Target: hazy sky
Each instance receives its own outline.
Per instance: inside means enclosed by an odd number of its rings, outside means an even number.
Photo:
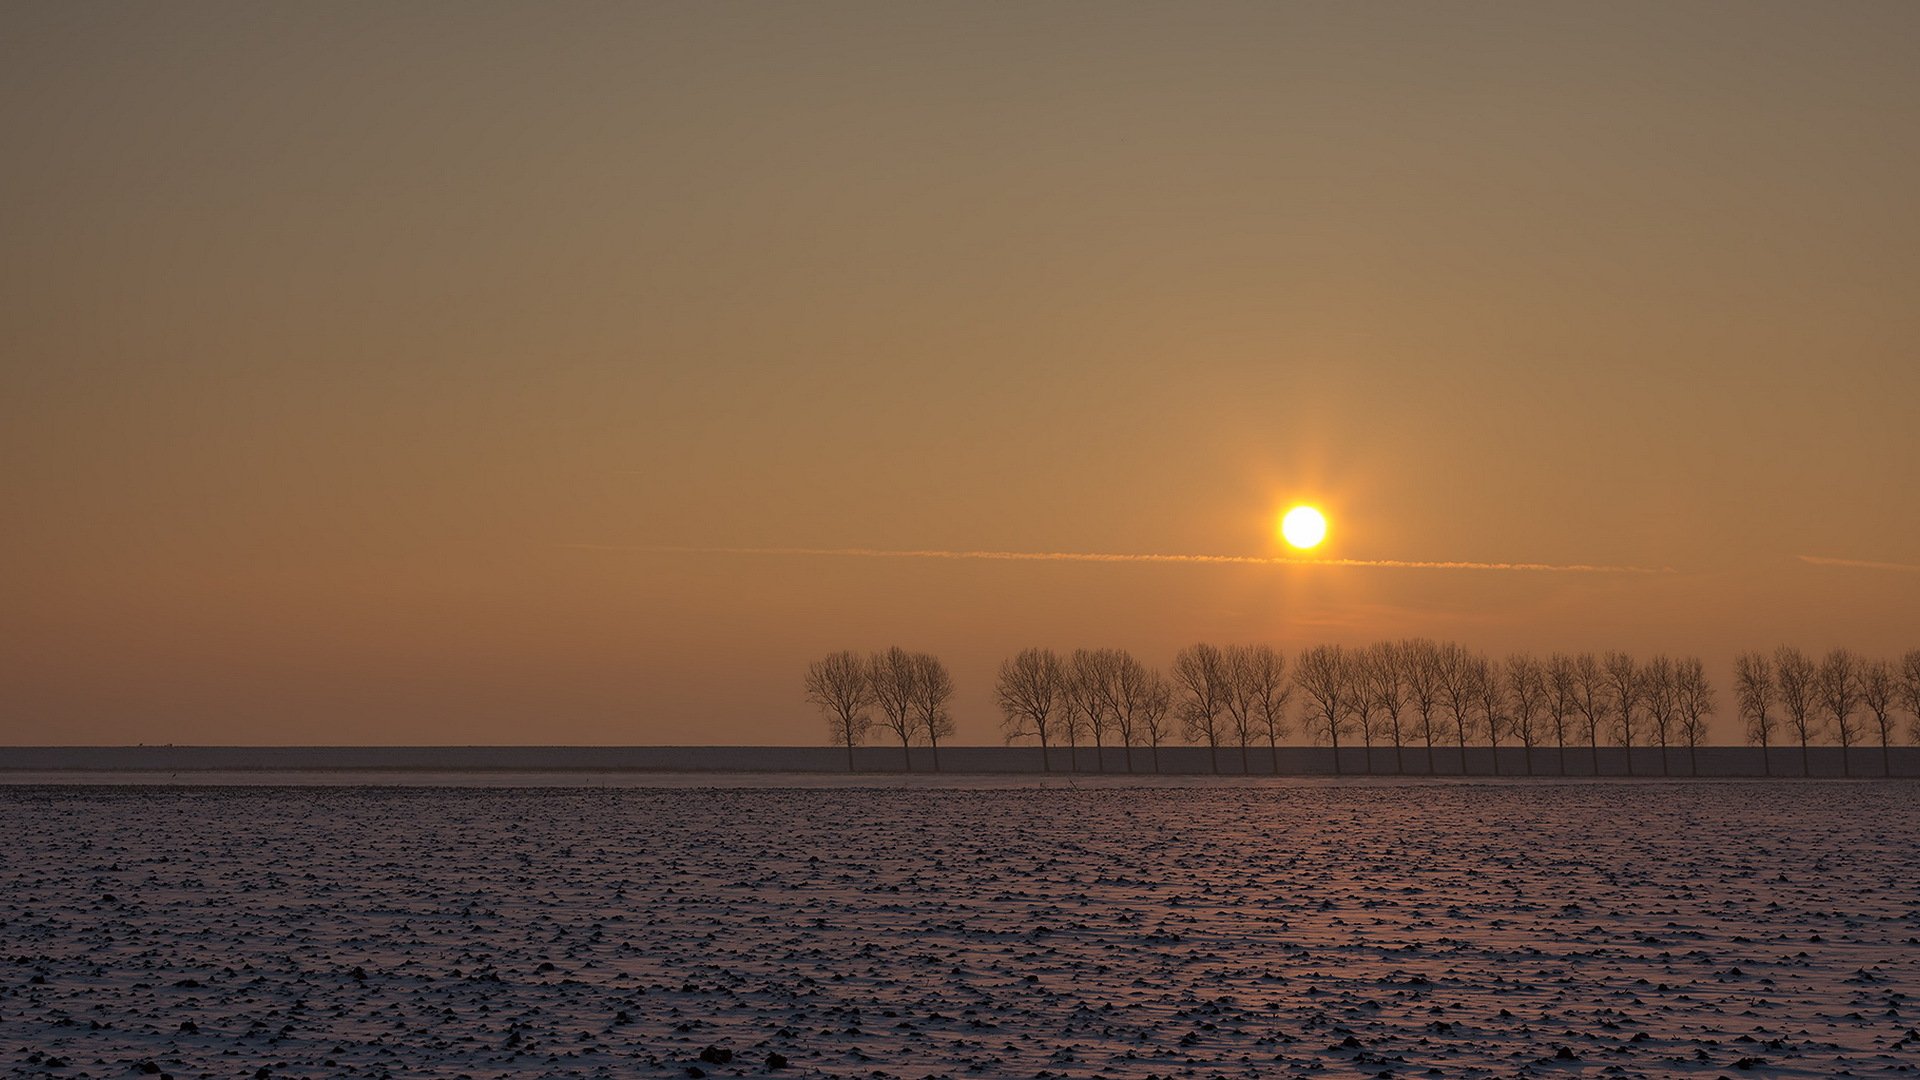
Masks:
[[[1884,654],[1920,646],[1920,570],[1808,564],[1801,555],[1920,566],[1920,5],[1900,3],[1285,4],[82,4],[0,5],[0,743],[824,742],[824,727],[799,698],[804,663],[827,650],[901,644],[944,654],[957,673],[960,741],[998,741],[989,683],[999,658],[1027,644],[1127,646],[1156,664],[1193,639],[1304,644],[1424,633],[1485,648],[1677,650],[1703,655],[1723,689],[1734,650],[1787,642]],[[1274,513],[1300,498],[1327,507],[1331,556],[1375,560],[1629,564],[1672,573],[977,561],[640,551],[645,548],[842,548],[1272,555]]]

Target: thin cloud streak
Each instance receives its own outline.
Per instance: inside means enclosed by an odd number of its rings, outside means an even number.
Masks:
[[[663,554],[691,554],[1042,562],[1127,563],[1225,565],[1318,566],[1431,570],[1506,571],[1641,574],[1671,573],[1673,569],[1629,566],[1512,562],[1384,560],[1192,554],[1147,554],[965,550],[770,547],[766,548],[643,546],[583,544],[562,545],[577,550],[621,551]]]
[[[1859,569],[1879,570],[1909,573],[1920,573],[1920,565],[1838,558],[1803,554],[1796,556],[1799,560],[1812,565]]]

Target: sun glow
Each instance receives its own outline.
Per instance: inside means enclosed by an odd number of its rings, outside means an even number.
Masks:
[[[1320,544],[1327,533],[1327,523],[1323,514],[1314,507],[1301,505],[1292,508],[1283,515],[1280,526],[1281,535],[1289,545],[1297,549],[1310,549]]]

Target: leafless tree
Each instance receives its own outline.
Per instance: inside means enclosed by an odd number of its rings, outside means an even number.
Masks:
[[[1675,667],[1676,705],[1679,716],[1679,732],[1688,749],[1691,775],[1698,776],[1697,750],[1707,736],[1708,719],[1715,710],[1715,696],[1713,687],[1706,675],[1704,665],[1698,657],[1689,657],[1677,661]]]
[[[1062,703],[1071,733],[1069,740],[1076,756],[1079,736],[1090,737],[1096,748],[1096,768],[1104,773],[1104,737],[1110,726],[1106,705],[1109,662],[1106,651],[1098,651],[1081,648],[1074,651],[1063,664]]]
[[[1770,710],[1776,699],[1772,665],[1767,655],[1759,652],[1745,652],[1737,657],[1735,665],[1735,694],[1738,713],[1745,725],[1747,741],[1751,745],[1756,744],[1762,749],[1764,774],[1771,776],[1770,747],[1777,722]]]
[[[1503,666],[1499,661],[1475,654],[1472,661],[1475,671],[1472,684],[1474,689],[1473,702],[1481,728],[1488,735],[1491,752],[1493,773],[1498,776],[1501,772],[1499,757],[1500,735],[1511,723],[1506,711],[1506,687]]]
[[[1542,732],[1541,726],[1547,712],[1548,690],[1544,668],[1536,658],[1528,654],[1520,653],[1510,656],[1506,664],[1508,708],[1511,730],[1523,744],[1526,774],[1533,775],[1533,750]]]
[[[1890,748],[1894,730],[1894,712],[1899,683],[1894,666],[1889,660],[1875,658],[1861,661],[1858,682],[1861,702],[1871,714],[1883,751],[1883,775],[1891,776]]]
[[[995,692],[1003,715],[1003,732],[1008,742],[1025,737],[1036,737],[1040,744],[1044,770],[1051,771],[1049,748],[1057,740],[1062,721],[1059,708],[1063,666],[1051,649],[1029,648],[1002,663]]]
[[[1404,735],[1402,715],[1405,710],[1407,692],[1405,674],[1407,657],[1401,645],[1392,641],[1381,641],[1370,646],[1364,655],[1365,695],[1369,702],[1371,712],[1381,721],[1381,733],[1390,738],[1393,745],[1397,774],[1404,774]],[[1369,747],[1369,767],[1371,767],[1371,751]]]
[[[1102,681],[1105,709],[1122,744],[1127,772],[1135,772],[1132,750],[1142,733],[1139,721],[1151,687],[1150,671],[1127,651],[1103,650],[1103,664],[1108,676]]]
[[[1226,684],[1222,702],[1228,723],[1228,729],[1238,744],[1243,774],[1250,773],[1249,746],[1257,731],[1258,724],[1252,675],[1253,649],[1247,646],[1232,645],[1223,650],[1223,663],[1226,673]]]
[[[1642,681],[1639,669],[1631,656],[1621,652],[1608,652],[1604,662],[1607,689],[1615,733],[1624,749],[1628,775],[1634,775],[1633,750],[1642,701]]]
[[[1559,755],[1559,773],[1565,776],[1567,737],[1573,726],[1578,708],[1578,682],[1573,658],[1563,653],[1553,653],[1546,665],[1545,675],[1547,716]]]
[[[1256,645],[1249,649],[1244,675],[1257,730],[1268,738],[1273,772],[1279,773],[1278,739],[1291,731],[1286,713],[1293,689],[1286,676],[1285,658],[1269,645]]]
[[[1787,728],[1798,737],[1802,752],[1803,776],[1810,775],[1808,746],[1820,728],[1818,709],[1818,666],[1797,648],[1783,646],[1776,650],[1774,659],[1777,699],[1785,711]]]
[[[1607,716],[1607,678],[1605,670],[1592,652],[1578,654],[1573,660],[1576,691],[1576,705],[1579,715],[1579,722],[1590,747],[1591,774],[1598,775],[1598,757],[1597,750],[1600,730]]]
[[[1185,733],[1190,742],[1205,742],[1209,748],[1213,771],[1219,773],[1218,748],[1226,729],[1222,717],[1231,682],[1224,652],[1216,646],[1203,643],[1184,648],[1176,655],[1173,667],[1173,680],[1180,694],[1180,711]]]
[[[902,648],[896,646],[873,654],[869,660],[869,673],[874,701],[880,712],[880,724],[895,733],[901,741],[906,771],[912,771],[910,745],[917,728],[914,708],[917,691],[918,669],[911,654]]]
[[[1678,718],[1676,674],[1673,660],[1665,654],[1657,654],[1642,668],[1640,682],[1647,719],[1655,741],[1660,749],[1662,775],[1670,775],[1669,746],[1673,738]]]
[[[1172,735],[1174,714],[1174,689],[1169,680],[1157,669],[1149,669],[1138,715],[1140,728],[1150,749],[1155,773],[1160,773],[1159,748]]]
[[[1427,771],[1429,775],[1435,773],[1433,746],[1436,733],[1436,719],[1440,706],[1439,649],[1435,643],[1426,639],[1410,639],[1401,644],[1407,695],[1417,715],[1416,730],[1425,743]]]
[[[940,772],[939,743],[954,733],[955,727],[949,704],[954,693],[953,679],[944,664],[935,654],[917,653],[913,657],[916,670],[914,704],[919,730],[927,738],[932,750],[935,771]]]
[[[1920,648],[1906,653],[1902,661],[1899,689],[1900,698],[1909,715],[1909,737],[1911,741],[1920,742]]]
[[[1314,736],[1327,738],[1332,747],[1336,774],[1343,772],[1339,755],[1339,736],[1343,727],[1349,722],[1353,690],[1352,661],[1346,650],[1337,645],[1321,645],[1303,649],[1295,665],[1294,679],[1309,701],[1308,725]]]
[[[855,652],[841,650],[809,665],[804,682],[807,701],[821,709],[826,715],[833,741],[846,747],[849,772],[854,770],[854,747],[862,741],[872,722],[866,710],[872,703],[871,685],[866,661]]]
[[[1460,773],[1467,773],[1467,742],[1475,729],[1474,708],[1476,667],[1473,656],[1454,642],[1440,644],[1436,658],[1440,701],[1447,711],[1460,750]]]
[[[1851,747],[1859,741],[1863,733],[1858,712],[1861,697],[1858,676],[1858,661],[1848,649],[1837,648],[1830,651],[1820,666],[1816,681],[1817,692],[1825,721],[1830,724],[1840,745],[1844,775],[1850,775]]]

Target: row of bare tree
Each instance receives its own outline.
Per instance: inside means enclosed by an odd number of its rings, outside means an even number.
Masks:
[[[1291,713],[1297,700],[1305,734],[1316,744],[1332,745],[1337,772],[1342,742],[1363,744],[1370,772],[1376,747],[1391,747],[1396,772],[1404,772],[1406,751],[1424,752],[1426,773],[1435,771],[1434,746],[1456,746],[1465,772],[1468,745],[1491,746],[1494,773],[1499,773],[1501,745],[1520,747],[1530,775],[1537,748],[1554,747],[1560,772],[1565,773],[1568,747],[1586,746],[1597,773],[1600,745],[1659,747],[1662,774],[1671,773],[1671,749],[1685,748],[1692,773],[1717,702],[1699,658],[1657,655],[1643,662],[1624,652],[1488,657],[1451,642],[1411,639],[1354,647],[1323,645],[1302,650],[1292,665],[1272,647],[1196,645],[1180,650],[1166,674],[1117,649],[1026,649],[1002,663],[996,687],[1006,740],[1035,739],[1050,770],[1050,749],[1091,746],[1103,772],[1109,745],[1122,749],[1127,771],[1135,771],[1135,749],[1145,749],[1157,773],[1160,746],[1178,741],[1207,746],[1216,773],[1222,747],[1238,750],[1240,772],[1250,772],[1252,749],[1265,742],[1277,773],[1281,740],[1292,733]],[[1896,664],[1835,650],[1821,663],[1785,646],[1773,654],[1745,653],[1736,664],[1736,694],[1750,742],[1761,747],[1770,773],[1775,732],[1786,731],[1798,738],[1805,773],[1808,745],[1829,731],[1847,752],[1877,737],[1888,772],[1896,706],[1912,714],[1911,737],[1920,742],[1920,649]],[[809,667],[807,697],[826,712],[836,741],[851,751],[874,725],[869,707],[907,748],[921,739],[934,747],[954,730],[946,707],[953,685],[937,658],[895,648],[867,657],[839,652]]]
[[[1745,722],[1748,742],[1769,755],[1777,731],[1796,738],[1801,748],[1802,775],[1808,771],[1807,746],[1816,739],[1830,735],[1842,748],[1843,768],[1849,773],[1852,748],[1877,741],[1882,751],[1883,775],[1891,772],[1890,750],[1896,726],[1896,709],[1909,713],[1909,737],[1920,743],[1920,649],[1910,651],[1897,663],[1886,659],[1861,657],[1844,648],[1832,650],[1819,662],[1794,647],[1783,646],[1770,655],[1755,651],[1738,656],[1735,666],[1735,691],[1740,718]],[[1774,715],[1776,704],[1783,715]]]
[[[807,699],[825,712],[835,741],[847,749],[849,770],[853,770],[853,750],[877,723],[867,710],[877,708],[880,714],[878,725],[892,732],[901,741],[908,771],[913,767],[909,747],[920,738],[932,747],[935,770],[939,768],[939,742],[953,733],[954,726],[949,706],[955,687],[949,673],[938,657],[925,653],[911,653],[897,646],[864,657],[850,650],[834,653],[808,667],[805,683]]]

